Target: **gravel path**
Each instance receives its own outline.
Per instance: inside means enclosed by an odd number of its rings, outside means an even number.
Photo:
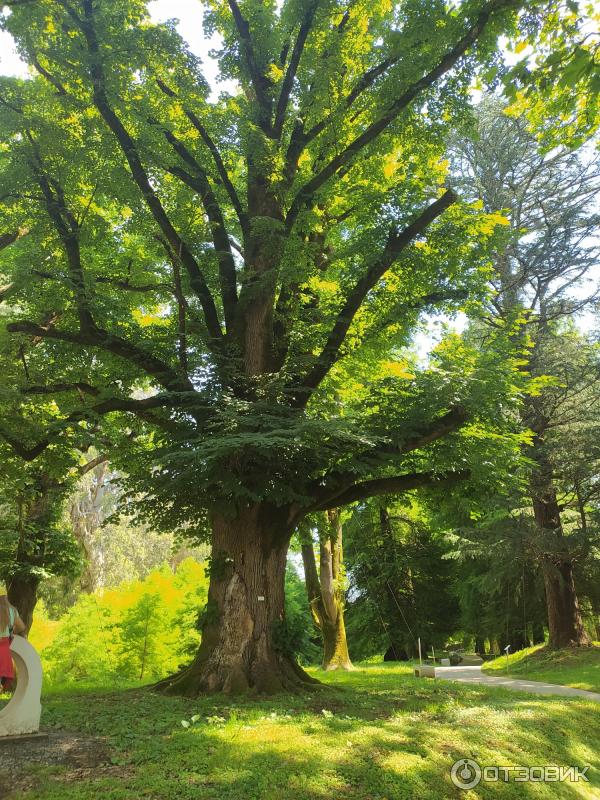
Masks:
[[[112,765],[110,752],[106,742],[102,738],[86,736],[82,734],[51,730],[47,732],[47,738],[15,740],[0,740],[0,799],[5,800],[15,800],[27,791],[34,790],[39,780],[36,769],[37,765],[55,767],[59,772],[61,782],[74,783],[92,776],[100,778],[107,775],[123,775],[124,767]]]
[[[457,681],[467,683],[475,683],[544,695],[556,695],[573,697],[581,697],[592,702],[600,702],[600,693],[583,690],[565,686],[538,681],[497,676],[492,676],[483,672],[481,666],[455,667],[435,667],[435,677],[440,679]]]

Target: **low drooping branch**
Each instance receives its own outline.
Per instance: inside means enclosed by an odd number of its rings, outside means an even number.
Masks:
[[[410,244],[438,217],[451,205],[456,201],[456,196],[452,190],[447,190],[442,196],[423,210],[419,216],[400,233],[391,232],[382,254],[373,262],[348,296],[337,317],[325,344],[306,377],[300,381],[300,386],[289,388],[296,389],[296,403],[300,405],[305,404],[313,390],[317,388],[339,358],[342,344],[358,310],[369,293],[406,247]]]
[[[450,485],[468,479],[471,471],[458,471],[444,474],[431,472],[407,474],[395,476],[378,478],[356,483],[339,491],[328,494],[326,489],[322,489],[322,495],[310,510],[315,511],[328,510],[379,495],[401,493],[417,488]]]
[[[33,461],[40,455],[69,427],[82,421],[116,412],[131,413],[152,424],[175,433],[183,429],[174,419],[163,419],[150,413],[154,410],[165,408],[190,408],[198,420],[201,416],[200,411],[204,412],[205,416],[213,409],[209,405],[203,406],[199,401],[198,393],[192,392],[163,393],[140,399],[131,398],[107,397],[92,405],[84,405],[48,427],[45,434],[36,444],[29,446],[24,444],[22,436],[18,437],[0,425],[0,436],[13,450],[21,458],[26,461]],[[25,394],[58,394],[74,390],[97,397],[101,396],[101,390],[86,383],[64,383],[45,386],[32,386],[23,390]]]

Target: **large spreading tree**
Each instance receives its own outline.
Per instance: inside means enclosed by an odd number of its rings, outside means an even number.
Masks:
[[[158,520],[191,526],[206,508],[213,549],[209,598],[200,650],[192,666],[172,683],[178,691],[270,689],[300,685],[307,678],[276,645],[272,632],[283,621],[286,554],[291,534],[306,514],[340,507],[361,499],[464,478],[470,466],[459,440],[467,418],[478,431],[495,398],[479,404],[483,376],[466,363],[459,380],[413,381],[393,353],[408,341],[420,313],[432,308],[454,309],[486,282],[486,241],[503,218],[462,202],[446,184],[445,140],[468,112],[473,78],[497,62],[499,36],[516,34],[524,4],[513,0],[475,0],[466,3],[314,0],[208,2],[204,29],[220,34],[219,73],[236,87],[213,100],[200,63],[170,24],[153,25],[141,0],[13,0],[3,21],[33,71],[30,81],[2,80],[2,219],[6,242],[2,266],[15,317],[7,327],[39,363],[37,392],[51,395],[66,425],[89,426],[108,413],[141,418],[147,434],[132,440],[126,466],[133,492],[143,493],[146,512]],[[353,403],[338,400],[348,389],[348,365],[369,363]],[[532,30],[554,4],[528,4],[523,22]],[[430,452],[447,436],[459,442],[433,459]]]

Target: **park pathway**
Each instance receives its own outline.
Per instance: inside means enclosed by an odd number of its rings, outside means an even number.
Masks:
[[[582,698],[594,702],[600,702],[600,693],[583,690],[570,687],[538,681],[489,675],[483,672],[481,666],[451,667],[435,667],[435,677],[440,679],[457,681],[465,683],[475,683],[544,695],[556,695]]]

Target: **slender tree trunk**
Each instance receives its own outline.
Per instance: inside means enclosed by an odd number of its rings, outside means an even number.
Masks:
[[[107,490],[107,480],[109,473],[108,462],[104,461],[94,469],[91,478],[71,501],[69,511],[73,533],[85,553],[85,565],[79,582],[83,592],[91,594],[104,585],[104,553],[102,547],[98,545],[95,534],[104,521],[106,515],[103,506]]]
[[[233,520],[215,512],[212,516],[213,537],[208,602],[202,629],[202,641],[194,661],[183,673],[161,684],[170,692],[193,696],[203,692],[237,693],[252,690],[268,693],[293,690],[309,683],[315,683],[279,645],[277,633],[285,623],[284,592],[286,561],[291,532],[287,523],[287,510],[277,509],[264,503],[242,509]]]
[[[343,557],[342,526],[339,509],[327,512],[325,530],[320,537],[319,549],[320,553],[320,568],[317,574],[313,541],[303,543],[302,550],[308,599],[313,617],[322,634],[323,640],[323,657],[322,668],[329,671],[338,669],[349,670],[353,669],[348,651],[344,617]]]

